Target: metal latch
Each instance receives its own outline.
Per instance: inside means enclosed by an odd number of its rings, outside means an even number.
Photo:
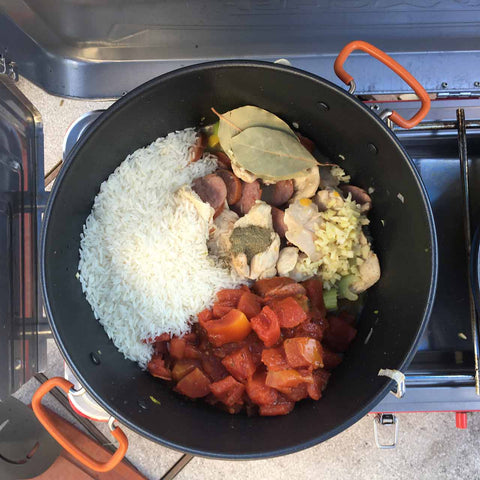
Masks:
[[[16,63],[12,61],[7,60],[5,56],[1,55],[0,56],[0,75],[4,74],[14,81],[18,81],[18,73]]]
[[[374,435],[376,444],[378,448],[383,449],[391,449],[395,448],[397,443],[398,437],[398,429],[399,421],[395,414],[391,413],[384,413],[375,415],[374,420]],[[391,432],[393,427],[393,441],[390,443],[381,443],[379,437],[379,431],[381,430]]]

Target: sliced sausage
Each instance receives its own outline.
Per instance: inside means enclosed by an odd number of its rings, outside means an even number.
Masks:
[[[265,185],[262,189],[262,200],[274,207],[279,207],[287,202],[292,196],[294,192],[294,185],[292,180],[283,180],[271,185]]]
[[[287,227],[284,221],[284,215],[285,215],[284,211],[275,207],[272,207],[271,211],[273,224],[273,227],[276,233],[281,237],[285,237],[285,234],[287,230]]]
[[[347,184],[344,184],[339,187],[346,198],[349,192],[353,200],[362,206],[362,211],[365,212],[369,211],[371,208],[372,202],[371,198],[364,189],[356,186]]]
[[[203,177],[195,179],[192,186],[193,190],[198,194],[202,201],[210,204],[215,210],[215,216],[221,213],[224,207],[227,194],[227,189],[225,183],[222,178],[215,174],[210,174]]]
[[[244,215],[248,213],[257,200],[260,200],[262,192],[259,181],[255,180],[254,182],[250,183],[244,183],[243,186],[242,195],[239,201],[235,205],[234,210],[240,215]]]
[[[223,169],[221,168],[216,171],[217,175],[222,178],[226,186],[227,190],[227,201],[228,205],[232,205],[236,203],[241,199],[242,193],[242,183],[240,179],[234,174],[229,170]]]
[[[231,161],[229,157],[223,152],[215,152],[214,154],[217,158],[218,162],[217,163],[219,168],[228,169],[226,170],[231,170]]]
[[[315,149],[315,145],[313,141],[297,132],[296,133],[296,134],[300,142],[304,148],[306,148],[312,154]]]
[[[206,147],[208,139],[204,133],[199,132],[197,135],[196,142],[190,149],[189,152],[190,157],[189,161],[194,162],[198,161],[202,156]]]

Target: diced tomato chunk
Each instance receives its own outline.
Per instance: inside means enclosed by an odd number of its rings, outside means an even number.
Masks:
[[[310,397],[314,400],[318,400],[321,398],[322,392],[326,387],[330,376],[330,373],[323,369],[319,369],[313,372],[313,383],[307,385],[307,392]]]
[[[278,397],[278,392],[265,384],[266,376],[265,372],[257,372],[254,376],[249,379],[246,384],[246,390],[249,397],[252,402],[257,405],[266,405],[275,403]]]
[[[280,395],[279,398],[275,404],[264,405],[260,405],[259,412],[261,416],[272,416],[285,415],[291,412],[294,408],[295,402],[288,400]]]
[[[313,338],[305,337],[296,337],[294,338],[286,339],[284,342],[284,349],[288,364],[293,368],[306,367],[311,367],[314,369],[323,367],[322,352],[322,348],[319,342]]]
[[[196,368],[183,377],[177,384],[175,388],[178,392],[191,398],[200,398],[205,396],[210,393],[210,381],[206,375],[198,368]]]
[[[302,383],[294,387],[286,387],[281,390],[287,399],[291,401],[296,402],[308,397],[309,396],[308,387],[312,384]]]
[[[261,310],[260,314],[251,319],[251,326],[259,338],[264,342],[265,346],[270,347],[274,345],[280,338],[280,330],[279,319],[273,310],[270,307],[266,306]]]
[[[239,300],[237,305],[237,309],[241,311],[246,315],[249,320],[260,313],[261,309],[260,299],[254,294],[250,292],[243,292],[243,293]]]
[[[220,346],[226,343],[241,341],[248,336],[252,328],[246,316],[240,311],[236,309],[233,309],[220,319],[216,320],[210,320],[204,323],[203,327],[206,329],[210,342],[216,346]]]
[[[316,322],[310,320],[306,320],[299,325],[294,329],[294,335],[289,335],[289,337],[298,336],[314,338],[319,341],[321,341],[323,337],[324,333],[324,328]]]
[[[240,381],[245,381],[254,374],[256,367],[252,357],[251,353],[247,347],[244,347],[240,349],[225,357],[222,361],[223,366],[227,369],[230,374]]]
[[[204,354],[201,359],[203,371],[215,382],[220,380],[229,374],[221,362],[219,358],[212,354],[206,355]]]
[[[202,357],[202,353],[198,348],[188,343],[185,345],[184,354],[184,358],[193,359],[201,359]]]
[[[267,349],[263,350],[261,358],[262,362],[266,365],[269,371],[285,370],[289,368],[283,346],[280,347]]]
[[[324,365],[325,370],[331,370],[335,368],[342,362],[343,358],[341,354],[333,352],[329,350],[324,348],[323,351],[322,357]]]
[[[263,297],[269,296],[274,296],[283,290],[282,289],[288,285],[295,285],[296,283],[293,279],[286,277],[273,277],[273,278],[257,280],[253,285],[252,290],[259,295]]]
[[[270,305],[272,309],[276,314],[281,328],[291,328],[295,327],[306,320],[308,317],[306,313],[297,301],[292,297],[285,297],[287,298],[273,301]]]
[[[355,337],[357,332],[355,328],[351,326],[344,320],[335,316],[329,316],[328,319],[329,325],[324,336],[324,343],[332,350],[336,352],[345,352]]]
[[[173,337],[170,342],[169,344],[170,346],[169,350],[170,354],[171,357],[178,360],[184,358],[186,344],[186,340],[184,338],[180,337]]]
[[[308,314],[310,310],[309,300],[307,296],[305,295],[296,295],[294,297],[297,302],[306,313]]]
[[[230,306],[233,308],[237,307],[238,302],[244,291],[243,289],[225,289],[218,292],[216,296],[217,298],[217,303]]]
[[[162,342],[169,341],[171,337],[171,335],[167,333],[164,333],[160,335],[155,337],[156,338],[149,337],[146,339],[142,340],[142,343],[151,344],[159,342]]]
[[[186,359],[176,361],[172,370],[172,376],[173,380],[177,382],[194,369],[200,366],[200,362],[196,360]]]
[[[200,312],[197,316],[199,324],[203,326],[204,323],[213,318],[213,314],[211,310],[209,309],[204,309],[204,310]]]
[[[281,391],[284,389],[294,387],[300,384],[305,383],[313,383],[313,377],[309,377],[304,375],[298,371],[294,369],[286,369],[288,370],[276,371],[268,371],[266,379],[266,385]]]
[[[242,397],[245,390],[244,385],[240,383],[231,376],[227,376],[227,377],[210,385],[210,389],[213,394],[223,403],[228,406],[232,406],[236,404],[242,404],[243,402]]]
[[[147,368],[151,375],[166,380],[171,380],[172,376],[171,371],[165,365],[164,359],[160,356],[153,355],[151,359],[147,365]]]
[[[232,306],[222,304],[218,303],[215,303],[212,308],[213,317],[216,318],[220,318],[222,317],[231,311],[234,307]]]
[[[312,305],[312,307],[317,309],[324,318],[326,314],[326,309],[324,304],[323,295],[323,284],[320,278],[316,277],[317,278],[312,278],[301,283],[306,288],[306,293]]]

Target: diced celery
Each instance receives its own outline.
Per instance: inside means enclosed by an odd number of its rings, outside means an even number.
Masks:
[[[337,301],[337,291],[335,288],[331,288],[333,289],[323,291],[323,298],[326,309],[330,311],[336,310],[338,308]]]
[[[339,298],[344,298],[351,301],[355,301],[358,299],[358,295],[354,293],[350,290],[350,285],[356,280],[356,276],[352,275],[347,275],[341,279],[338,285],[338,294]]]

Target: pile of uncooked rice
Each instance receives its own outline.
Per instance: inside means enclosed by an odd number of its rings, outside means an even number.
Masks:
[[[216,158],[206,154],[197,162],[189,164],[189,149],[195,142],[196,135],[194,129],[187,129],[158,139],[150,145],[131,154],[101,186],[81,235],[79,277],[85,295],[95,315],[117,347],[126,357],[138,362],[143,368],[151,357],[152,347],[141,340],[155,337],[165,332],[177,335],[185,334],[196,314],[211,305],[215,293],[222,288],[233,288],[236,284],[229,271],[221,267],[208,253],[206,243],[208,236],[208,222],[200,216],[192,203],[175,194],[180,187],[216,170]]]

